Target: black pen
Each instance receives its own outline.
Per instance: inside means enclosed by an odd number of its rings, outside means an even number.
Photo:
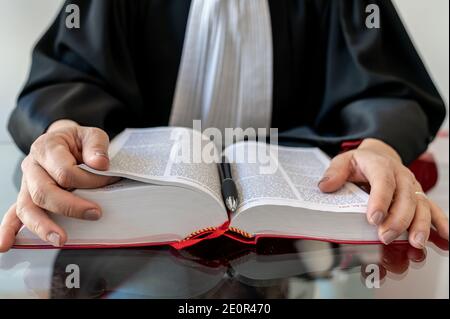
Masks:
[[[222,160],[219,166],[219,171],[221,182],[221,186],[223,199],[228,210],[232,212],[236,211],[238,204],[238,194],[236,185],[233,179],[232,179],[230,163],[228,161],[225,156],[222,156]]]

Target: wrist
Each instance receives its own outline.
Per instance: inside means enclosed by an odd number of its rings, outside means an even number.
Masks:
[[[402,163],[402,160],[400,156],[394,148],[382,141],[378,139],[372,138],[365,138],[358,147],[358,149],[362,149],[374,151],[374,152],[388,156],[396,161]]]

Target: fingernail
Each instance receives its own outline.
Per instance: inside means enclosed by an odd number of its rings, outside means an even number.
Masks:
[[[380,225],[382,222],[384,218],[384,213],[381,211],[377,211],[373,213],[370,218],[370,222],[374,225]]]
[[[99,219],[100,217],[100,213],[96,210],[90,209],[92,210],[89,210],[85,211],[83,215],[83,219],[88,220],[94,221]]]
[[[94,154],[96,155],[94,156],[99,156],[108,158],[108,154],[104,152],[98,151],[97,150]]]
[[[381,238],[382,242],[386,245],[390,244],[391,242],[395,240],[398,235],[396,234],[398,233],[392,230],[388,230],[382,234]]]
[[[426,246],[425,245],[426,237],[424,232],[418,232],[414,237],[414,241],[419,245],[422,247]]]
[[[61,247],[61,239],[59,234],[54,232],[51,232],[51,233],[47,235],[47,241],[50,242],[53,246],[57,247]]]
[[[329,180],[331,178],[327,176],[325,177],[324,177],[318,182],[318,186],[320,186],[320,184]]]

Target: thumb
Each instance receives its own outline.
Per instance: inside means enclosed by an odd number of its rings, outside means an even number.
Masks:
[[[333,158],[328,168],[325,172],[321,180],[319,181],[318,186],[322,192],[334,192],[340,189],[345,183],[348,179],[351,173],[351,166],[352,152],[347,152],[337,156]]]
[[[107,170],[109,166],[109,159],[108,155],[109,139],[108,135],[102,130],[98,128],[88,127],[80,127],[80,136],[82,143],[82,157],[84,163],[92,168],[99,170]]]

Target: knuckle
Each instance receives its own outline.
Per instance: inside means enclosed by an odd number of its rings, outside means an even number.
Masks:
[[[67,168],[61,167],[55,170],[55,180],[57,183],[59,185],[64,188],[69,188],[72,186],[73,182],[73,177],[71,172]]]
[[[423,196],[416,194],[414,194],[416,199],[417,205],[420,205],[422,209],[427,209],[425,210],[429,211],[431,210],[431,206],[428,199]]]
[[[108,135],[103,130],[96,127],[89,127],[88,130],[88,135],[97,137],[98,138],[104,139],[108,139]]]
[[[24,171],[28,170],[29,164],[30,159],[28,155],[27,157],[25,157],[23,161],[21,163],[21,168],[22,172],[26,172]]]
[[[29,190],[31,199],[32,199],[33,203],[40,207],[45,207],[47,200],[47,196],[46,192],[44,188],[38,186]]]
[[[390,174],[384,174],[381,178],[380,176],[381,182],[384,188],[386,188],[390,190],[394,190],[396,187],[396,182],[394,177]]]
[[[431,222],[431,217],[426,215],[425,215],[416,219],[414,222],[415,227],[419,227],[423,228],[427,230],[430,228]]]
[[[392,169],[393,167],[393,163],[391,159],[387,157],[383,156],[378,156],[377,159],[378,164],[383,167],[386,168]]]
[[[412,171],[405,167],[404,166],[401,172],[404,177],[410,184],[414,184],[416,183],[416,179],[414,173]]]
[[[36,234],[40,236],[41,237],[43,235],[44,231],[41,221],[37,220],[33,223],[31,231]]]
[[[34,157],[42,157],[44,152],[46,143],[47,143],[48,133],[46,134],[44,134],[37,138],[30,148],[30,154]]]
[[[407,216],[405,216],[401,215],[403,216],[399,216],[395,222],[395,223],[392,224],[392,229],[393,229],[399,233],[401,233],[405,231],[409,226],[411,221]]]
[[[71,129],[72,128],[68,128],[58,131],[52,132],[51,134],[52,147],[54,147],[56,145],[64,145],[66,141],[67,142],[73,141],[74,135],[74,134]]]
[[[416,195],[414,189],[409,189],[411,190],[407,192],[406,197],[407,201],[415,206],[417,206],[419,202],[419,196]]]
[[[76,212],[77,212],[73,204],[72,203],[68,203],[61,206],[59,213],[67,217],[73,218],[77,218],[78,216]]]
[[[337,162],[346,158],[347,154],[346,153],[342,153],[337,155],[332,159],[331,163],[336,162]]]
[[[22,222],[24,218],[26,213],[26,209],[22,205],[18,204],[16,207],[16,215]]]

